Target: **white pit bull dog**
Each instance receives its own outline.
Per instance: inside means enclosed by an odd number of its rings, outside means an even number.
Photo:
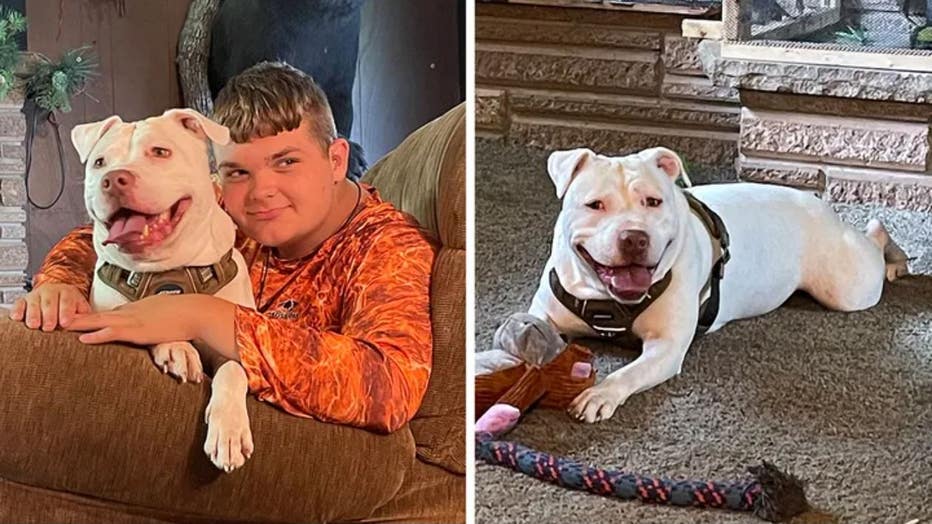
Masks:
[[[840,221],[827,204],[807,193],[778,186],[746,183],[709,185],[681,191],[673,182],[684,174],[681,159],[667,148],[653,148],[629,156],[609,158],[585,149],[554,152],[548,160],[548,171],[564,204],[555,226],[551,253],[529,313],[552,323],[560,333],[569,336],[601,336],[613,341],[633,335],[644,342],[641,356],[577,397],[568,410],[572,416],[590,423],[608,419],[629,396],[657,385],[678,374],[689,345],[697,332],[714,331],[732,320],[765,314],[779,307],[795,290],[805,290],[829,309],[852,311],[873,307],[880,299],[885,277],[891,281],[906,273],[906,255],[891,239],[880,221],[871,221],[865,234]]]
[[[125,124],[117,115],[99,122],[76,126],[71,133],[73,143],[85,168],[85,203],[94,225],[93,242],[98,258],[89,302],[93,311],[105,311],[152,294],[210,293],[235,303],[256,308],[244,257],[234,247],[236,226],[219,204],[208,169],[207,140],[223,145],[229,142],[229,130],[190,109],[170,109],[160,116]],[[248,387],[245,372],[238,362],[228,361],[215,370],[211,398],[205,416],[209,428],[204,450],[217,467],[228,472],[242,465],[254,449],[245,402]],[[157,366],[184,381],[200,382],[204,371],[197,351],[188,340],[155,345],[150,351]]]

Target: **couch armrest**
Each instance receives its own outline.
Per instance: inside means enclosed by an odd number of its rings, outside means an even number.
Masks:
[[[209,384],[179,384],[157,370],[145,350],[117,344],[84,346],[74,333],[33,331],[3,315],[0,325],[0,454],[0,477],[31,486],[92,496],[187,519],[292,522],[324,522],[364,518],[394,497],[415,457],[414,439],[407,427],[386,437],[361,430],[293,417],[249,397],[248,409],[257,450],[242,469],[227,475],[213,468],[202,450],[206,432],[203,416],[209,393]]]
[[[444,114],[413,132],[399,146],[376,163],[365,175],[364,181],[376,187],[384,199],[391,202],[398,208],[413,215],[419,223],[438,237],[445,248],[465,249],[466,217],[465,144],[466,140],[465,123],[465,103],[461,103]]]
[[[460,104],[414,132],[370,170],[364,179],[379,190],[382,197],[400,209],[414,215],[422,225],[437,235],[442,244],[432,270],[431,297],[431,312],[433,339],[433,370],[425,397],[411,425],[420,458],[455,473],[465,474],[466,437],[465,418],[465,338],[466,228],[465,198],[466,134],[465,104]]]

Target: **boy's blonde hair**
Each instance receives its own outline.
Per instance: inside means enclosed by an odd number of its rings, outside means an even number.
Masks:
[[[303,120],[307,121],[313,136],[326,151],[338,135],[330,107],[325,94],[310,76],[284,62],[260,62],[235,76],[221,89],[214,106],[213,119],[230,129],[231,139],[237,143],[244,143],[255,138],[266,137],[298,128]]]

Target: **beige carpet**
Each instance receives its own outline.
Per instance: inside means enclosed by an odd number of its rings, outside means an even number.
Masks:
[[[767,459],[807,480],[809,500],[829,516],[812,514],[799,522],[932,522],[932,215],[864,206],[838,206],[844,218],[862,227],[874,215],[884,220],[897,242],[913,257],[912,270],[920,274],[887,286],[881,304],[871,310],[850,314],[827,311],[806,296],[795,296],[777,311],[760,318],[736,322],[694,343],[678,378],[629,400],[610,421],[595,425],[577,424],[561,412],[533,410],[508,437],[523,444],[607,467],[618,467],[645,474],[723,480],[744,477],[744,467]],[[546,173],[546,152],[481,140],[477,146],[476,209],[477,237],[477,350],[488,348],[495,328],[511,313],[526,310],[549,251],[552,229],[559,206]],[[612,522],[713,523],[760,522],[746,514],[715,510],[670,508],[616,500],[562,489],[501,468],[478,464],[476,498],[478,523]],[[634,356],[603,346],[596,363],[600,378]],[[711,179],[696,173],[699,182]]]

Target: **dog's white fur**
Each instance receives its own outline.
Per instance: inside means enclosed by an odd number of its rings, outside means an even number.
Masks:
[[[550,321],[560,333],[570,336],[595,336],[589,326],[556,301],[549,284],[549,271],[554,267],[565,289],[580,299],[620,299],[613,296],[576,248],[583,245],[597,263],[612,266],[624,264],[618,236],[625,230],[639,230],[649,234],[648,266],[656,265],[651,282],[659,281],[670,271],[674,272],[668,289],[635,320],[631,331],[644,341],[642,355],[578,396],[568,410],[576,419],[592,422],[608,419],[629,396],[657,385],[678,374],[698,323],[700,294],[713,266],[713,244],[707,229],[690,210],[684,194],[673,182],[683,174],[682,162],[674,152],[661,147],[622,157],[604,157],[586,149],[553,152],[548,161],[548,170],[563,205],[555,227],[551,254],[528,313]],[[689,190],[723,219],[731,239],[731,260],[727,263],[720,287],[720,308],[711,332],[733,320],[764,314],[779,307],[796,289],[804,290],[830,309],[853,311],[872,307],[880,300],[885,274],[890,281],[906,273],[906,257],[877,220],[871,222],[866,235],[843,223],[826,203],[808,193],[779,186],[743,183],[700,186]],[[648,196],[662,200],[661,206],[651,208],[643,203]],[[590,209],[585,204],[601,199],[603,210]]]
[[[97,269],[108,262],[133,272],[158,272],[185,266],[204,266],[216,263],[234,246],[236,225],[218,203],[208,167],[207,139],[222,145],[229,142],[229,130],[191,109],[172,109],[159,116],[128,124],[115,115],[102,121],[76,126],[72,132],[72,141],[85,167],[85,203],[93,224],[93,243],[98,257],[90,299],[93,311],[110,310],[129,301],[121,294],[98,279]],[[212,394],[205,416],[209,428],[205,451],[217,467],[229,472],[242,465],[254,449],[245,400],[248,388],[245,372],[238,362],[228,361],[218,369],[212,382]],[[125,252],[115,244],[102,245],[109,235],[104,221],[121,207],[130,205],[125,200],[101,190],[104,175],[120,170],[134,178],[132,208],[154,214],[169,208],[182,197],[191,197],[191,204],[171,234],[158,245],[137,254]],[[189,341],[173,341],[154,346],[150,351],[155,362],[162,370],[186,381],[200,382],[203,370],[199,354]],[[233,280],[217,292],[215,296],[255,309],[247,265],[241,254],[234,250],[237,273]],[[167,159],[150,155],[153,147],[165,148],[172,153]],[[103,159],[103,167],[95,167],[96,159]]]

